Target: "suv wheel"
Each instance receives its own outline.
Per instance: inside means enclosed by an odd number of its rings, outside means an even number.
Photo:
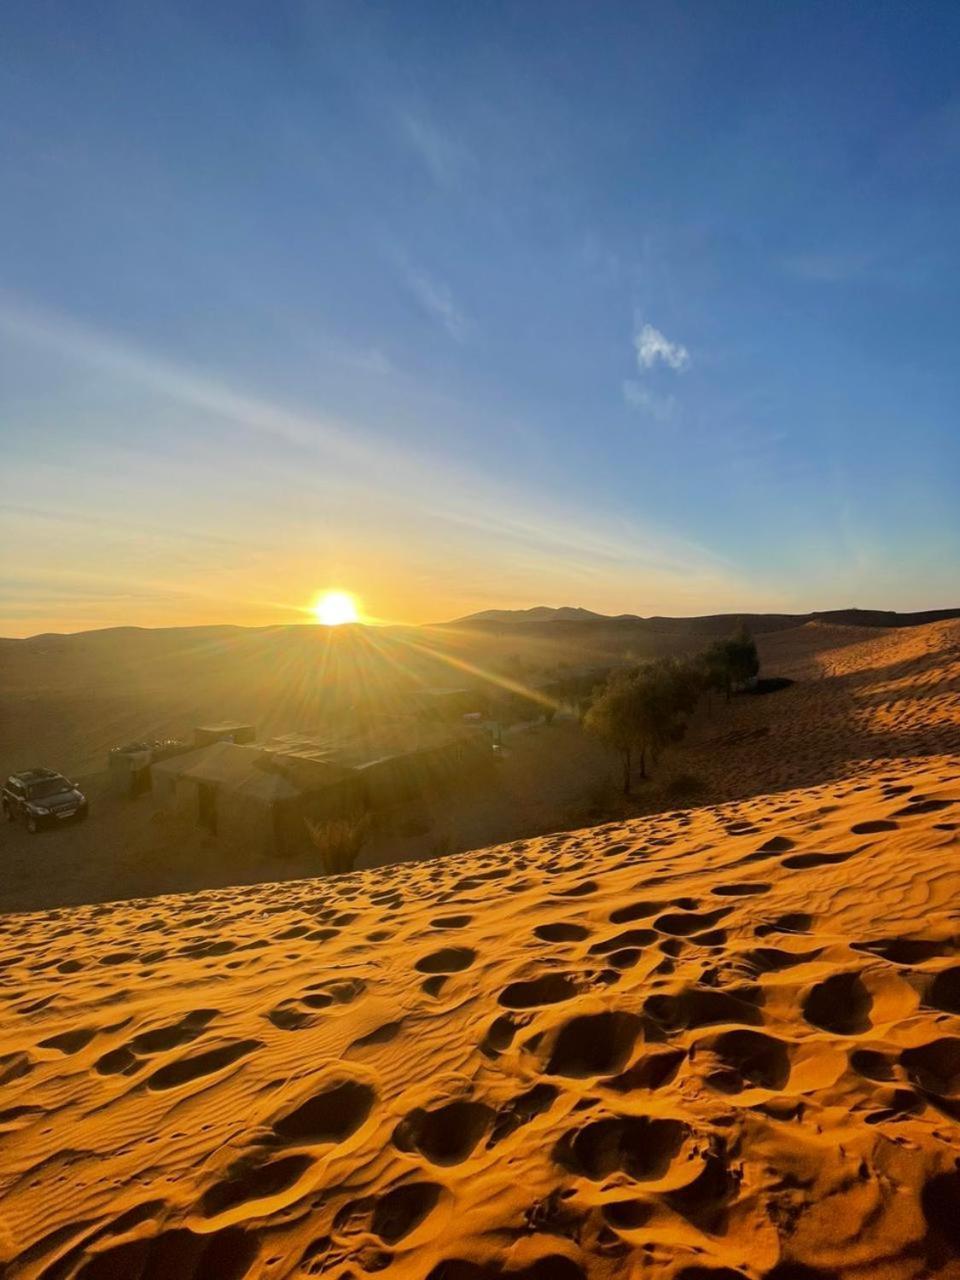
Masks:
[[[28,815],[27,822],[27,830],[32,834],[37,834],[39,830],[39,823],[37,818],[32,815]]]

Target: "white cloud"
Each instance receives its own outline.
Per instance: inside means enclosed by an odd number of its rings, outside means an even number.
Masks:
[[[681,344],[669,341],[664,334],[646,322],[633,334],[638,366],[642,371],[652,369],[659,360],[675,371],[682,372],[690,365],[690,356],[686,347]]]
[[[659,422],[665,422],[672,418],[677,406],[676,398],[671,395],[659,395],[651,391],[636,380],[627,379],[622,384],[622,390],[625,402],[629,407],[648,414]]]
[[[470,326],[467,318],[457,305],[449,288],[441,282],[435,281],[407,262],[402,264],[405,281],[423,311],[443,326],[456,341],[461,342],[465,340]]]

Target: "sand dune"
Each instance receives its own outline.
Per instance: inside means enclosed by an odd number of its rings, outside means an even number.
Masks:
[[[7,918],[2,929],[3,1223],[0,1247],[12,1277],[357,1276],[373,1273],[466,1280],[494,1277],[914,1277],[960,1273],[960,758],[885,765],[881,775],[729,806],[648,819],[330,881],[303,881]]]

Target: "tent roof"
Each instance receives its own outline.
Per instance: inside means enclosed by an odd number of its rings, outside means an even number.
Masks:
[[[323,789],[339,781],[351,771],[338,766],[311,759],[293,759],[259,745],[218,741],[154,765],[154,770],[169,777],[187,777],[199,782],[215,783],[231,791],[241,791],[267,800],[290,798],[304,791]]]

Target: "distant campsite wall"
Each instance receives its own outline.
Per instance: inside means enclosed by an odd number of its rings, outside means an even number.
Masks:
[[[221,783],[206,783],[187,775],[177,775],[155,771],[153,792],[155,804],[193,826],[206,827],[220,841],[231,848],[247,854],[257,855],[278,852],[278,825],[272,803]]]
[[[284,852],[294,852],[308,842],[306,820],[317,822],[364,813],[382,813],[413,802],[432,803],[477,779],[487,778],[495,767],[488,737],[481,732],[472,732],[428,749],[390,756],[365,766],[340,782],[322,790],[279,802],[277,806],[278,841]]]

